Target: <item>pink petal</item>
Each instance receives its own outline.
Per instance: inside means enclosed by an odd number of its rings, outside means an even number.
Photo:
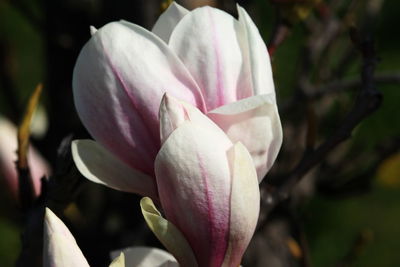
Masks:
[[[229,165],[226,152],[233,145],[226,136],[220,134],[220,130],[217,131],[213,128],[205,128],[194,122],[186,121],[172,133],[163,145],[156,159],[155,168],[160,200],[167,219],[177,226],[186,237],[196,256],[199,266],[221,266],[227,249],[229,234],[230,206],[230,195],[231,185]]]
[[[160,120],[160,129],[161,143],[164,143],[171,133],[186,121],[190,121],[195,123],[202,127],[206,128],[211,129],[222,138],[226,138],[225,133],[211,120],[204,115],[200,110],[189,104],[183,101],[181,101],[166,93],[160,105],[160,110],[159,114]]]
[[[226,105],[214,110],[207,114],[229,137],[232,142],[240,142],[244,144],[249,151],[252,157],[257,170],[258,178],[260,182],[272,166],[279,152],[282,142],[282,130],[274,94],[268,95],[261,95],[248,98]]]
[[[153,28],[152,27],[152,32],[162,39],[165,43],[168,43],[169,41],[170,36],[173,30],[178,23],[189,11],[175,2],[172,2],[168,8],[163,12],[156,22]]]
[[[155,183],[154,178],[133,169],[109,152],[99,144],[92,140],[74,140],[71,146],[72,150],[72,155],[75,163],[82,175],[93,182],[105,185],[114,189],[138,194],[150,197],[154,199],[158,199],[158,195]]]
[[[202,97],[197,86],[183,64],[170,50],[165,43],[152,33],[136,25],[125,22],[114,22],[108,24],[97,31],[83,48],[79,56],[74,70],[73,83],[75,105],[82,122],[94,138],[130,166],[149,175],[153,175],[153,162],[160,145],[159,137],[158,114],[160,102],[165,91],[188,102],[196,105],[204,110]]]
[[[217,107],[237,100],[237,92],[247,88],[239,88],[237,82],[241,74],[243,59],[242,61],[241,49],[238,42],[236,34],[236,28],[241,26],[237,20],[225,12],[209,7],[203,7],[194,10],[181,19],[175,28],[171,35],[169,43],[172,50],[178,55],[192,75],[200,87],[206,102],[208,111]]]
[[[238,82],[244,86],[248,83],[251,83],[252,95],[271,94],[275,94],[273,79],[271,68],[270,58],[265,44],[256,26],[247,13],[243,8],[237,5],[240,26],[237,29],[238,38],[240,41],[240,45],[244,60],[243,65],[243,74]],[[247,94],[239,97],[238,100],[249,96],[251,96]]]

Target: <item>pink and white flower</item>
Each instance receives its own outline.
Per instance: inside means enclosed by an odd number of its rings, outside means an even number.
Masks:
[[[238,6],[239,20],[222,11],[209,7],[198,8],[190,12],[174,2],[161,16],[151,31],[125,21],[109,23],[98,30],[92,29],[92,37],[82,50],[76,63],[73,80],[74,98],[77,110],[82,122],[96,141],[80,141],[75,143],[75,161],[84,175],[93,181],[106,184],[114,188],[157,198],[157,193],[154,169],[154,161],[161,145],[158,113],[162,97],[165,92],[196,107],[216,123],[227,135],[233,143],[240,141],[249,151],[256,167],[259,181],[261,181],[274,162],[282,142],[282,132],[277,109],[269,56],[264,43],[256,27],[244,9]],[[117,183],[111,182],[114,171],[121,176],[125,172],[125,178]],[[106,166],[108,161],[121,163],[111,167]],[[88,161],[89,155],[94,159]],[[104,156],[107,151],[110,155]]]

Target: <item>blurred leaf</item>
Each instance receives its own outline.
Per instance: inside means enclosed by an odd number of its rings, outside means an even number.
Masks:
[[[382,162],[377,171],[377,178],[380,183],[381,184],[385,186],[392,187],[400,188],[400,153],[398,153],[391,156]]]
[[[18,129],[18,167],[22,169],[28,168],[27,157],[28,149],[30,134],[30,127],[33,115],[36,108],[38,104],[42,90],[42,84],[38,84],[31,96],[29,100],[27,105],[26,110],[21,123]]]

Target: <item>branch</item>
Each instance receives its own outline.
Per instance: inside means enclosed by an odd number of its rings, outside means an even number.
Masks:
[[[26,214],[26,218],[25,227],[21,239],[22,247],[16,263],[16,267],[33,266],[42,266],[43,228],[44,208],[48,207],[60,217],[67,205],[73,201],[79,192],[82,185],[82,179],[73,162],[70,150],[70,146],[72,137],[68,135],[62,142],[58,151],[56,171],[52,177],[48,180],[42,178],[42,194],[35,202],[33,206]]]
[[[380,92],[376,90],[375,86],[374,73],[377,62],[377,57],[373,45],[372,38],[367,38],[362,41],[355,31],[351,32],[353,42],[361,53],[363,57],[363,64],[361,76],[361,85],[359,90],[359,94],[352,109],[337,130],[323,143],[317,149],[310,151],[306,151],[302,159],[292,171],[281,179],[280,185],[275,186],[270,184],[266,184],[268,192],[266,199],[265,206],[267,212],[271,211],[277,204],[283,200],[287,199],[293,188],[302,177],[309,171],[318,164],[338,145],[350,137],[353,130],[361,121],[376,110],[380,105],[382,100],[382,96]]]

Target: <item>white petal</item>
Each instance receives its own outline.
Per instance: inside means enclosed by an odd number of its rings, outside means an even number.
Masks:
[[[170,134],[181,125],[186,121],[190,121],[195,123],[201,127],[205,129],[209,129],[215,132],[219,135],[219,138],[225,138],[225,133],[211,120],[198,109],[195,107],[183,101],[181,101],[166,93],[164,96],[160,106],[160,131],[161,143],[163,144]]]
[[[239,22],[234,18],[225,12],[209,7],[203,7],[194,10],[185,16],[177,25],[172,33],[169,44],[172,50],[179,56],[190,72],[202,90],[208,110],[213,109],[217,107],[237,100],[237,91],[251,89],[251,87],[247,88],[238,88],[237,86],[242,67],[242,56],[236,34],[236,28],[240,27]]]
[[[151,177],[133,169],[118,159],[99,144],[92,140],[74,140],[71,145],[73,158],[76,165],[82,175],[93,182],[105,185],[118,190],[140,194],[140,195],[152,197],[157,199],[157,192],[155,186],[154,179]]]
[[[230,205],[231,209],[230,220],[229,243],[223,266],[239,266],[242,257],[254,233],[256,227],[259,214],[260,204],[260,196],[257,175],[252,159],[248,151],[241,143],[237,143],[232,149],[228,151],[228,156],[230,160],[230,164],[232,179],[231,200]]]
[[[274,95],[261,95],[248,98],[226,105],[214,110],[207,114],[229,137],[232,142],[242,142],[249,151],[253,158],[254,163],[256,167],[259,181],[261,181],[272,166],[277,156],[281,146],[282,140],[282,130]]]
[[[78,246],[74,238],[68,229],[64,224],[50,209],[46,208],[44,222],[44,234],[43,257],[43,265],[46,267],[74,267],[78,266],[82,267],[89,266],[84,256]]]
[[[199,107],[203,110],[202,97],[196,84],[183,64],[164,42],[152,33],[136,25],[127,23],[114,22],[108,24],[97,31],[83,48],[78,58],[74,71],[73,79],[74,99],[78,113],[83,123],[95,140],[100,143],[129,165],[148,174],[153,176],[153,162],[159,148],[159,125],[158,118],[159,106],[163,95],[166,91],[175,96]]]
[[[90,29],[90,34],[93,35],[97,32],[97,29],[93,26],[91,24]]]
[[[125,266],[130,267],[160,267],[169,262],[176,262],[175,258],[172,255],[165,251],[157,248],[145,247],[137,246],[111,252],[111,257],[114,258],[118,257],[122,252],[125,257]]]
[[[237,32],[240,42],[243,55],[245,59],[243,68],[245,75],[250,75],[253,89],[253,95],[270,94],[275,94],[273,79],[271,68],[270,59],[266,46],[256,26],[247,13],[243,8],[238,5],[237,6],[239,17],[240,27]]]
[[[125,267],[125,257],[124,253],[121,252],[119,256],[115,258],[109,266],[110,267]]]
[[[161,38],[166,43],[170,42],[169,41],[170,36],[173,30],[178,23],[189,11],[175,2],[172,2],[168,8],[164,11],[158,19],[153,27],[152,32]]]
[[[229,213],[231,178],[228,160],[226,153],[232,145],[227,136],[211,128],[206,128],[191,121],[184,121],[169,137],[160,149],[155,162],[155,170],[160,199],[166,218],[182,231],[192,248],[200,266],[219,266],[222,262],[228,244],[225,238],[229,230]]]
[[[178,262],[183,266],[190,266],[197,267],[197,263],[192,249],[189,244],[187,240],[179,229],[171,222],[162,217],[161,213],[157,209],[151,199],[147,197],[143,197],[140,202],[141,209],[146,222],[149,227],[159,240],[175,257]]]

